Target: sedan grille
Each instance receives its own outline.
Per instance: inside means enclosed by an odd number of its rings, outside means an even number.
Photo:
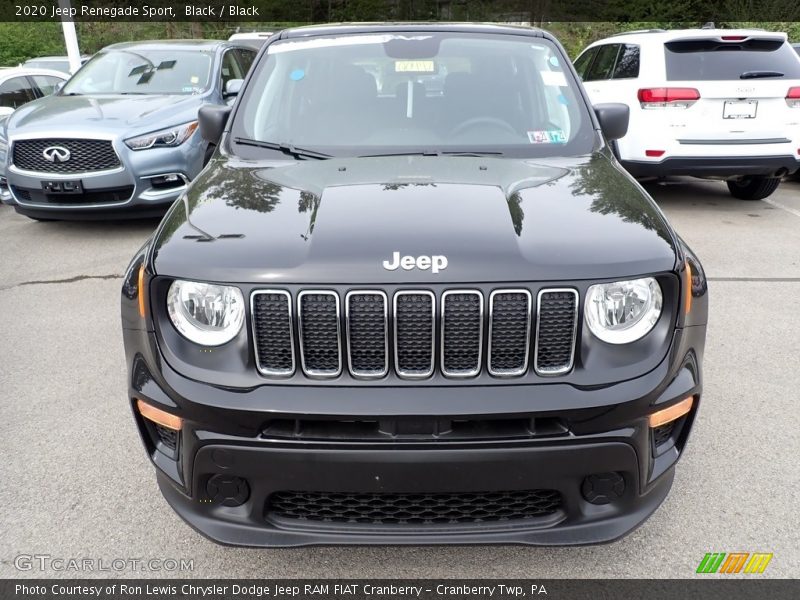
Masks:
[[[484,370],[494,377],[523,377],[532,368],[539,375],[561,375],[573,369],[576,344],[579,298],[576,289],[540,289],[534,311],[531,292],[525,289],[495,289],[489,296],[484,310],[485,297],[480,290],[447,290],[439,296],[428,290],[399,290],[392,295],[380,290],[354,290],[347,293],[341,303],[339,293],[332,290],[303,290],[294,296],[286,290],[258,290],[252,293],[251,305],[255,360],[259,372],[268,376],[288,377],[294,374],[296,356],[304,375],[315,378],[337,378],[346,366],[351,376],[362,379],[384,378],[392,369],[401,379],[421,379],[433,376],[437,369],[447,378],[476,377]]]
[[[515,491],[438,493],[363,493],[284,491],[272,493],[268,499],[267,514],[281,518],[327,523],[386,525],[439,525],[474,524],[546,517],[554,514],[562,507],[562,498],[559,492],[554,490],[519,490]]]
[[[27,140],[18,140],[13,143],[13,164],[19,169],[36,172],[65,174],[72,173],[83,173],[107,170],[119,167],[121,164],[110,140],[82,139],[31,139]],[[44,150],[53,146],[64,148],[69,152],[69,159],[58,162],[52,162],[45,159]]]

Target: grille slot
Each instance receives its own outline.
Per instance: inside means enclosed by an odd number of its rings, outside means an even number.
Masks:
[[[350,291],[345,298],[348,351],[348,364],[351,375],[361,378],[379,378],[385,376],[388,371],[388,303],[386,295],[382,291]]]
[[[480,371],[481,367],[483,332],[483,297],[480,292],[469,290],[455,290],[445,292],[442,296],[442,309],[441,340],[442,346],[441,367],[444,374],[449,377],[469,377],[477,375]]]
[[[672,436],[675,424],[675,420],[666,424],[657,427],[652,430],[652,434],[654,442],[657,447],[661,446],[670,440]]]
[[[432,292],[425,291],[400,291],[395,293],[394,304],[395,369],[399,377],[411,379],[425,378],[432,375],[434,368],[435,320],[435,298]]]
[[[295,363],[292,340],[292,330],[291,297],[288,292],[281,290],[266,290],[254,292],[251,298],[251,309],[253,328],[253,334],[256,351],[256,364],[259,371],[265,375],[278,376],[288,376],[294,373]]]
[[[542,375],[554,375],[566,373],[573,368],[577,322],[578,300],[578,292],[573,289],[544,289],[539,292],[537,300],[537,326],[536,345],[534,365],[536,372]]]
[[[38,172],[51,173],[85,173],[112,169],[122,166],[110,140],[84,139],[27,139],[13,142],[13,164],[19,169]],[[44,158],[43,151],[50,146],[59,146],[68,150],[71,157],[66,161],[57,163],[48,161]]]
[[[490,305],[489,346],[488,350],[489,358],[488,370],[494,376],[519,376],[525,373],[528,367],[531,323],[531,295],[528,290],[515,289],[513,290],[496,290],[491,293],[489,301]]]
[[[178,432],[172,429],[167,428],[158,424],[154,424],[156,432],[160,441],[168,448],[173,451],[176,451],[177,443]]]
[[[298,296],[299,312],[299,329],[301,364],[304,372],[311,377],[335,377],[341,373],[341,349],[339,307],[339,298],[335,292],[314,290],[300,292]]]
[[[326,523],[383,525],[394,526],[475,524],[547,517],[556,513],[563,506],[560,492],[553,490],[520,490],[516,491],[437,493],[367,493],[282,491],[271,494],[267,502],[267,514],[281,518]]]

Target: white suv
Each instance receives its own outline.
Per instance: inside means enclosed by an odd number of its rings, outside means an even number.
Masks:
[[[778,187],[781,177],[800,169],[800,58],[788,43],[786,34],[752,30],[695,29],[691,30],[654,30],[621,34],[594,43],[586,48],[575,61],[575,66],[593,103],[622,102],[630,106],[630,122],[627,136],[617,141],[618,157],[630,173],[639,178],[685,175],[726,180],[731,194],[737,198],[755,200],[766,198]]]

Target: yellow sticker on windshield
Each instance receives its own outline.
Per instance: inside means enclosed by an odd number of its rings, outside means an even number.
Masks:
[[[435,62],[432,60],[397,60],[395,63],[395,72],[402,72],[431,73],[435,72]]]

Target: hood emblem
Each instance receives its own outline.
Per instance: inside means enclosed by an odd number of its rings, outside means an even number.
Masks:
[[[430,269],[433,274],[437,274],[438,272],[447,268],[448,260],[446,256],[442,255],[421,255],[416,257],[409,255],[405,255],[401,256],[399,251],[394,251],[390,260],[385,260],[381,263],[384,269],[391,271],[401,268],[404,270],[410,270],[415,269],[426,270]]]
[[[57,164],[65,162],[69,160],[71,156],[70,152],[66,147],[60,146],[50,146],[45,148],[42,152],[44,159],[50,162]]]

